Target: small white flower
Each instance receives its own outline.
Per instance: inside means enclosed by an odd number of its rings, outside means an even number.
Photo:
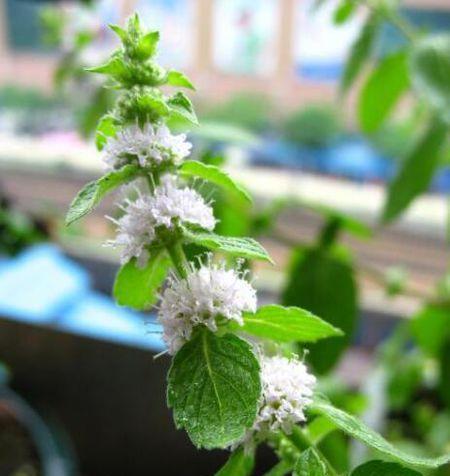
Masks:
[[[260,410],[252,430],[254,432],[275,431],[281,429],[289,434],[295,424],[306,420],[304,410],[312,401],[313,392],[317,379],[309,373],[304,363],[296,358],[289,358],[278,356],[272,357],[263,357],[261,364],[262,402]]]
[[[170,278],[168,286],[163,294],[159,311],[159,320],[163,327],[163,336],[171,355],[175,354],[184,343],[190,339],[193,330],[196,325],[203,324],[213,332],[217,331],[217,319],[235,320],[238,324],[243,325],[242,312],[247,311],[255,312],[257,302],[256,291],[245,278],[244,273],[231,269],[226,269],[223,263],[219,265],[215,264],[202,265],[199,269],[191,270],[186,279]]]
[[[108,138],[103,154],[103,159],[106,165],[107,169],[112,170],[119,168],[130,162],[130,156],[137,157],[139,165],[143,167],[161,164],[163,162],[169,162],[178,163],[190,154],[192,144],[186,140],[186,134],[173,135],[165,125],[155,126],[147,122],[142,130],[137,124],[126,126],[118,131],[115,137]]]
[[[146,247],[155,240],[157,228],[163,226],[170,229],[175,225],[175,221],[197,225],[204,229],[212,231],[216,223],[212,209],[198,192],[188,187],[177,187],[175,177],[167,175],[161,179],[161,184],[155,188],[153,195],[143,195],[138,192],[137,200],[126,200],[122,208],[124,215],[117,220],[110,218],[118,227],[117,235],[115,240],[108,242],[109,245],[122,247],[121,264],[128,262],[131,258],[136,257],[140,266],[145,266],[148,258]]]

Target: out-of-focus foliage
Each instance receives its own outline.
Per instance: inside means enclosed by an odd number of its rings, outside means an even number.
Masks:
[[[254,132],[262,132],[269,128],[274,114],[274,106],[271,101],[266,95],[249,92],[240,92],[224,102],[207,110],[201,115],[202,119],[209,121],[219,121],[230,124],[239,126]]]
[[[13,256],[19,253],[29,246],[37,242],[47,239],[47,231],[43,223],[33,219],[15,209],[10,202],[5,196],[0,194],[0,255]]]
[[[336,139],[342,131],[343,127],[335,110],[330,106],[322,104],[308,106],[293,113],[286,119],[283,125],[283,135],[289,140],[300,145],[316,147],[326,146]]]

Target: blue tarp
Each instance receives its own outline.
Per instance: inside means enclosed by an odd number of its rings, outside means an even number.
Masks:
[[[164,350],[164,345],[160,337],[161,327],[155,323],[154,317],[141,314],[116,305],[111,298],[91,290],[91,283],[88,273],[77,263],[67,257],[55,245],[45,244],[32,247],[17,257],[10,259],[0,259],[0,315],[4,318],[40,325],[50,326],[59,330],[85,336],[148,349],[157,352]]]

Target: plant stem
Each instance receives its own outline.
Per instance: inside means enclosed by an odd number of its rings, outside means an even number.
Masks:
[[[291,470],[292,472],[293,467],[292,463],[288,462],[284,460],[281,460],[273,467],[267,472],[262,476],[284,476],[290,472]]]
[[[295,446],[301,451],[303,451],[311,447],[314,448],[326,465],[330,476],[338,476],[338,474],[326,457],[323,454],[312,442],[306,434],[298,427],[294,426],[292,433],[290,435],[286,435]]]
[[[180,241],[176,241],[176,242],[166,245],[166,248],[179,277],[185,279],[187,276],[187,261],[182,245]]]

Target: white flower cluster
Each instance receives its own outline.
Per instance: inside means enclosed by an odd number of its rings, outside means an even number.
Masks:
[[[143,167],[155,165],[159,165],[163,162],[171,162],[177,164],[189,155],[192,147],[192,144],[186,140],[186,134],[173,135],[165,125],[155,126],[147,122],[142,130],[138,125],[130,125],[123,128],[117,132],[116,136],[108,139],[103,152],[103,159],[107,169],[112,170],[117,169],[129,163],[130,156],[137,157],[139,165]]]
[[[122,208],[124,215],[118,219],[109,218],[118,226],[116,239],[107,244],[122,247],[121,258],[121,263],[124,264],[134,257],[138,258],[138,266],[145,266],[148,259],[148,254],[146,247],[155,240],[157,228],[163,226],[167,228],[173,228],[175,221],[197,225],[204,229],[212,231],[216,223],[212,209],[198,192],[188,187],[177,187],[176,180],[173,176],[167,175],[161,179],[161,185],[157,186],[152,195],[143,195],[139,193],[137,200],[126,200]]]
[[[289,358],[279,356],[263,357],[261,364],[262,402],[258,415],[251,433],[258,432],[275,431],[281,429],[289,434],[295,424],[306,420],[304,412],[307,405],[311,403],[316,380],[314,376],[309,373],[304,363],[296,358]]]
[[[186,279],[171,278],[168,286],[163,294],[159,310],[159,320],[163,327],[163,337],[168,347],[169,352],[172,356],[190,337],[195,326],[201,324],[206,325],[212,332],[217,331],[217,319],[233,320],[242,325],[242,313],[246,311],[255,312],[257,302],[256,291],[245,278],[244,273],[229,269],[227,269],[223,263],[219,265],[213,264],[203,265],[197,270],[193,269],[188,275]]]

